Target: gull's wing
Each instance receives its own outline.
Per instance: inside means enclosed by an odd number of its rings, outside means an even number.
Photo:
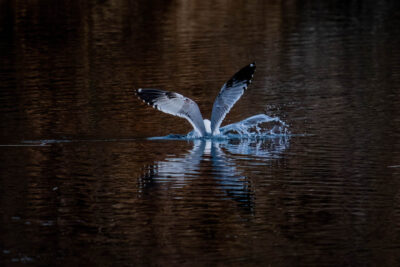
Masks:
[[[142,101],[163,112],[176,116],[182,117],[188,120],[191,124],[196,132],[201,136],[205,136],[205,128],[202,116],[198,106],[194,101],[177,93],[173,92],[164,91],[156,89],[139,89],[135,92]]]
[[[243,68],[239,71],[228,81],[224,84],[213,105],[212,113],[211,118],[211,129],[213,135],[219,132],[219,128],[222,122],[226,115],[243,94],[246,89],[250,83],[256,68],[255,63],[252,63]]]

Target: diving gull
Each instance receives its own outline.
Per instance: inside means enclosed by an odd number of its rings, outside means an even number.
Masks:
[[[255,63],[251,63],[240,70],[230,79],[223,85],[219,94],[214,102],[212,111],[211,120],[203,119],[198,106],[194,101],[178,93],[159,90],[158,89],[142,88],[136,91],[137,96],[144,102],[161,111],[169,114],[187,119],[193,127],[197,137],[201,137],[218,135],[220,133],[219,129],[222,122],[227,114],[233,106],[240,98],[251,82],[253,76],[256,68]]]

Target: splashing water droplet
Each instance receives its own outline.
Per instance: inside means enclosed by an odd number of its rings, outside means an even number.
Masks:
[[[290,133],[288,125],[277,117],[270,117],[264,114],[258,114],[236,123],[225,126],[220,129],[221,134],[230,137],[234,137],[235,133],[239,138],[258,138],[267,136],[280,135],[289,135]]]

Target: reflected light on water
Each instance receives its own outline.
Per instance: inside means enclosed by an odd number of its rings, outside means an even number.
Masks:
[[[250,181],[243,175],[240,169],[240,164],[234,159],[248,160],[250,164],[260,164],[260,161],[265,162],[271,160],[278,159],[284,150],[288,148],[289,144],[289,137],[281,135],[262,139],[249,139],[221,140],[203,139],[193,140],[193,147],[190,151],[179,157],[168,157],[161,161],[157,161],[152,165],[146,167],[145,172],[141,179],[143,187],[157,183],[169,183],[168,188],[184,188],[188,183],[192,183],[194,179],[204,180],[204,170],[213,176],[207,179],[205,183],[210,182],[210,178],[214,182],[218,184],[218,188],[227,196],[239,201],[243,204],[245,202],[247,207],[251,208],[252,204],[251,197],[253,194]],[[210,167],[206,169],[205,163]],[[174,151],[170,152],[174,154],[178,154]]]

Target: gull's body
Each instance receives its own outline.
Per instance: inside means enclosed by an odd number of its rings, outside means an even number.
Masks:
[[[255,63],[252,63],[243,68],[239,71],[229,80],[224,84],[213,105],[211,120],[203,119],[198,106],[194,101],[177,93],[173,92],[164,91],[156,89],[138,89],[137,92],[138,97],[146,103],[163,112],[176,116],[182,117],[188,120],[193,127],[197,137],[214,136],[220,134],[219,128],[223,120],[232,107],[240,98],[251,82],[255,69]]]
[[[203,121],[204,123],[206,135],[212,135],[211,125],[211,121],[207,119],[204,119]],[[217,129],[217,132],[216,130],[215,134],[219,134],[219,129]]]

